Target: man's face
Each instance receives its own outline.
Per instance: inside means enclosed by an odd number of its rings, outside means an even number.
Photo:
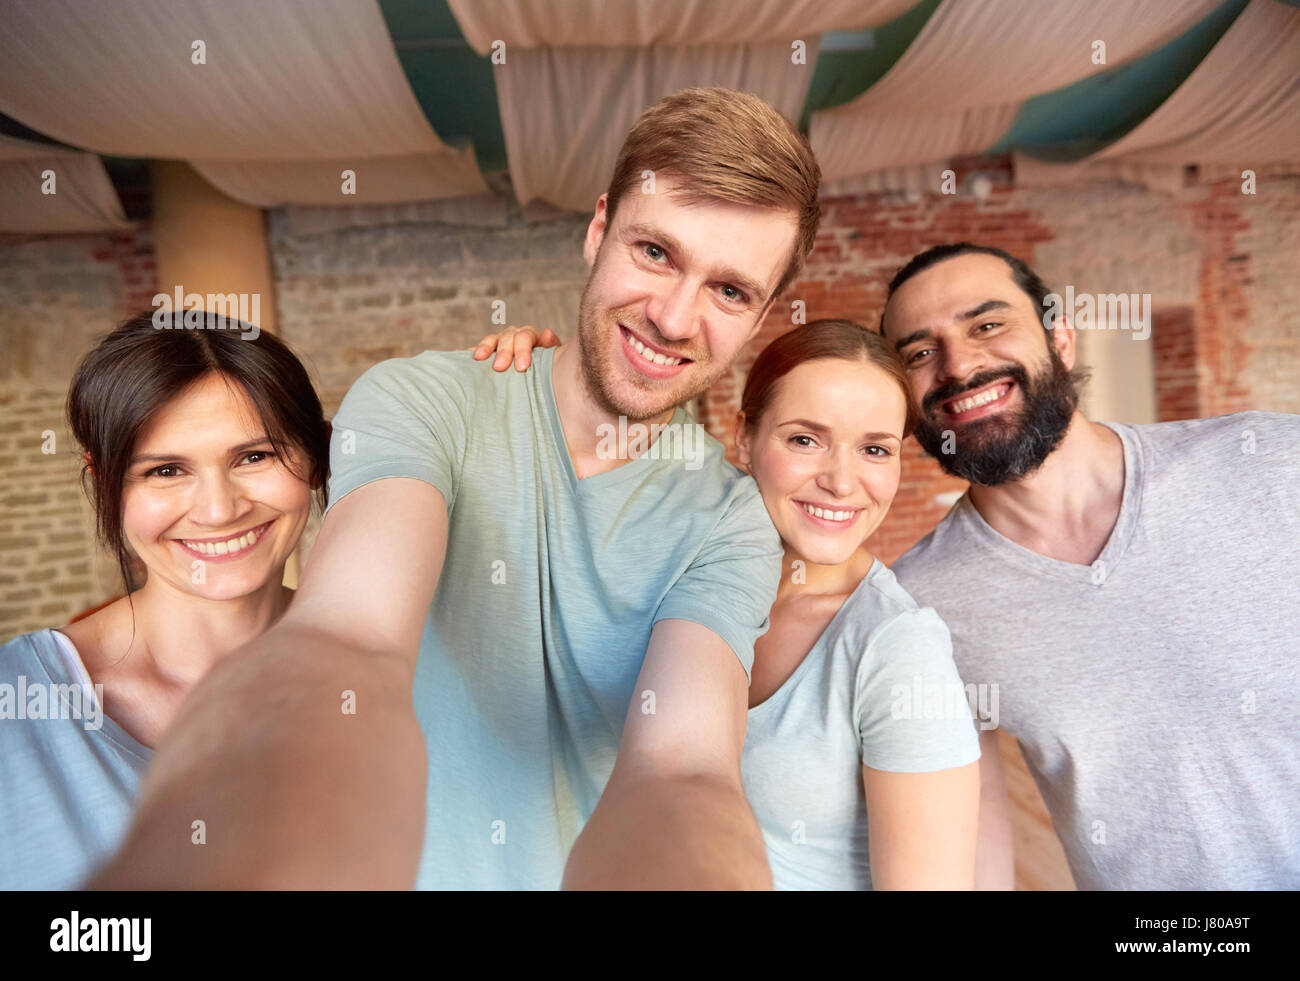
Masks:
[[[1074,331],[1059,324],[1048,339],[1032,299],[1015,283],[1011,268],[995,255],[969,254],[942,261],[906,281],[888,301],[884,319],[885,337],[897,346],[908,372],[913,396],[920,409],[916,438],[947,473],[980,485],[993,486],[1020,479],[1036,470],[1062,440],[1079,401],[1070,370],[1074,363]]]
[[[601,196],[583,250],[592,271],[581,299],[578,337],[584,376],[590,392],[605,411],[634,420],[652,420],[705,391],[717,380],[740,349],[756,334],[771,305],[769,301],[793,252],[797,227],[795,213],[715,201],[689,205],[673,195],[674,182],[658,174],[656,193],[647,194],[634,187],[620,202],[612,225],[606,221],[606,197]]]

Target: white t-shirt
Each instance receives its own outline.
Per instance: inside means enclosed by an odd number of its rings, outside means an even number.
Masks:
[[[934,610],[919,607],[878,559],[791,676],[772,696],[749,711],[742,770],[745,791],[761,827],[776,889],[858,890],[871,888],[867,815],[862,766],[893,772],[927,772],[963,766],[980,758],[978,735],[952,656],[948,630]]]

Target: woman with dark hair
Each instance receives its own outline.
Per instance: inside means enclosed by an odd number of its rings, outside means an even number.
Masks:
[[[745,791],[761,827],[776,889],[972,889],[979,796],[979,742],[963,687],[954,664],[948,629],[932,608],[919,608],[886,567],[863,546],[885,517],[899,486],[902,443],[915,422],[904,366],[880,335],[847,320],[819,320],[780,335],[758,355],[747,378],[737,422],[736,444],[740,461],[756,482],[785,550],[784,572],[766,632],[755,645],[742,773]],[[554,333],[511,329],[485,338],[474,352],[480,361],[496,351],[495,369],[528,368],[533,345],[557,346]]]
[[[159,330],[156,314],[146,311],[113,330],[80,362],[66,404],[72,432],[83,450],[83,485],[88,484],[102,542],[118,560],[127,594],[72,625],[25,634],[0,647],[0,687],[24,694],[24,710],[0,727],[0,889],[74,889],[118,846],[152,749],[194,684],[222,657],[269,627],[288,608],[293,592],[282,585],[285,564],[299,541],[315,498],[323,507],[328,469],[329,426],[305,368],[285,344],[242,323],[205,314],[198,329],[185,329],[179,313]],[[187,833],[200,842],[205,831],[198,821]]]

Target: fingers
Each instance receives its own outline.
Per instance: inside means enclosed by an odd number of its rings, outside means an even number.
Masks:
[[[539,334],[533,325],[518,327],[511,325],[499,333],[486,335],[473,350],[475,360],[484,360],[495,352],[492,368],[497,371],[506,371],[512,362],[518,371],[525,371],[531,364],[531,351],[535,346],[554,347],[561,345],[560,338],[548,327]]]
[[[475,360],[483,360],[496,349],[500,335],[494,333],[485,336],[473,350],[473,356]]]
[[[527,370],[531,363],[531,350],[537,344],[538,334],[535,328],[531,325],[526,325],[515,335],[515,354],[514,361],[516,369],[521,372]]]

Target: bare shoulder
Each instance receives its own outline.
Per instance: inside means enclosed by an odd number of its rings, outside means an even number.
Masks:
[[[132,641],[133,610],[128,597],[124,596],[86,617],[57,629],[70,639],[88,673],[95,679],[104,669],[121,660]]]

